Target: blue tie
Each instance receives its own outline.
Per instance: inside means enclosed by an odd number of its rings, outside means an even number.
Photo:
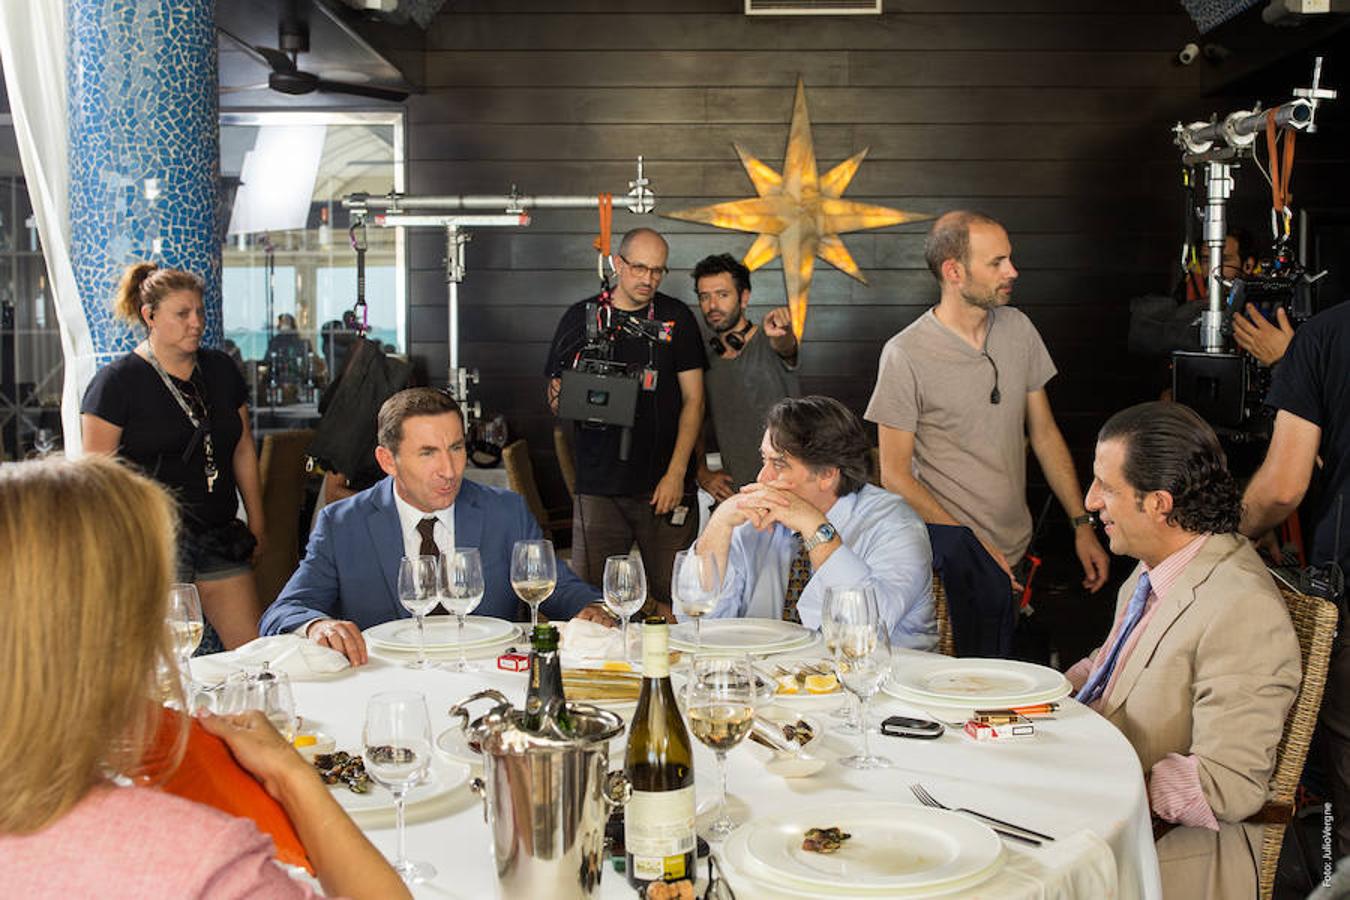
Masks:
[[[1090,677],[1076,695],[1076,699],[1085,704],[1090,704],[1099,699],[1109,681],[1121,648],[1142,617],[1151,588],[1148,572],[1143,572],[1140,576],[1137,586],[1130,600],[1120,629],[1103,662]]]

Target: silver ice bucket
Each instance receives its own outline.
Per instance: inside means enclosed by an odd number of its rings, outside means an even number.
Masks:
[[[484,763],[484,779],[471,782],[471,788],[483,798],[497,866],[497,898],[549,897],[558,900],[585,900],[595,895],[603,871],[605,827],[611,808],[626,801],[629,790],[622,772],[608,772],[608,742],[623,731],[624,723],[617,715],[588,704],[566,703],[572,727],[564,734],[556,723],[560,707],[556,700],[544,711],[542,727],[535,733],[522,728],[523,711],[514,709],[504,694],[483,689],[450,709],[448,714],[480,745]],[[482,718],[471,722],[467,706],[486,697],[497,702]]]

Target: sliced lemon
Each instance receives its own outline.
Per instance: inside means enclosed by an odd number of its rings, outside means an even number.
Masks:
[[[796,694],[799,692],[797,682],[795,676],[790,674],[781,676],[776,679],[776,692],[782,694]]]
[[[838,689],[839,683],[835,675],[831,674],[812,674],[806,676],[804,680],[804,686],[807,692],[813,694],[819,694],[832,693]]]
[[[309,734],[302,734],[295,737],[293,744],[296,748],[300,748],[312,746],[317,743],[317,739],[315,735]]]

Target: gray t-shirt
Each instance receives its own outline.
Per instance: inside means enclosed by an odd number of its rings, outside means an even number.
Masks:
[[[1021,559],[1031,539],[1032,521],[1025,497],[1026,465],[1025,419],[1028,393],[1041,389],[1057,372],[1034,324],[1018,309],[1005,306],[992,311],[986,347],[990,359],[940,322],[931,309],[887,342],[881,355],[877,382],[865,415],[868,421],[915,434],[914,474],[952,516],[998,548],[1012,565]],[[993,404],[989,398],[995,383],[995,363],[1001,402]]]
[[[709,352],[709,368],[705,375],[706,398],[724,470],[728,472],[736,489],[755,481],[761,467],[760,449],[768,410],[783,397],[800,397],[800,388],[796,371],[779,356],[758,327],[736,358],[726,359],[715,353]]]

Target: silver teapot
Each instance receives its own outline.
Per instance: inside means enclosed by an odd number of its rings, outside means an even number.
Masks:
[[[562,705],[556,698],[543,709],[540,728],[528,731],[522,725],[523,710],[516,710],[502,693],[489,689],[477,692],[449,710],[449,715],[481,749],[485,777],[471,781],[470,788],[484,800],[485,818],[491,829],[497,873],[497,898],[550,897],[559,900],[587,900],[595,895],[603,871],[605,828],[611,809],[626,802],[631,790],[622,772],[608,772],[609,741],[625,729],[621,717],[588,704],[566,702],[567,731],[558,726]],[[484,716],[471,722],[467,706],[485,697],[497,702]]]

